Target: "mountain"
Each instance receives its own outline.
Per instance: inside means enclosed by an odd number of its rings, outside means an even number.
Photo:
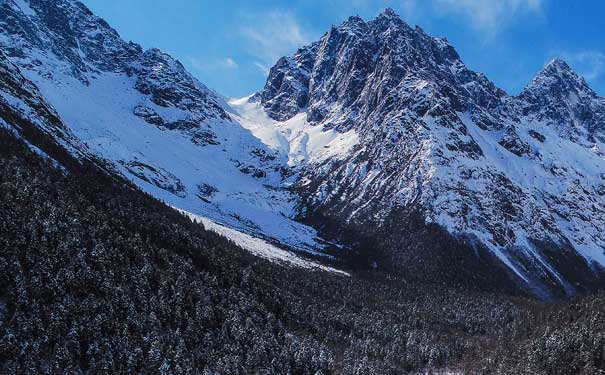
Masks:
[[[550,62],[532,81],[519,96],[519,110],[521,116],[526,116],[528,121],[545,123],[559,128],[559,134],[564,137],[569,137],[578,142],[588,138],[587,146],[596,144],[594,137],[603,143],[605,128],[605,99],[599,97],[588,85],[584,79],[576,74],[566,62],[558,59]]]
[[[440,276],[448,266],[467,277],[483,277],[480,269],[493,268],[511,280],[530,286],[537,295],[564,294],[603,285],[605,258],[604,208],[605,161],[603,157],[604,101],[565,63],[557,59],[547,65],[519,96],[509,96],[481,74],[468,69],[446,39],[428,36],[421,28],[408,26],[390,9],[368,22],[354,16],[290,57],[283,58],[272,68],[259,104],[273,120],[282,121],[303,115],[310,128],[333,129],[359,140],[340,158],[306,163],[297,186],[304,201],[299,208],[303,220],[330,228],[323,232],[345,241],[341,233],[352,227],[383,244],[384,264],[411,272],[422,263],[421,272]],[[443,246],[430,238],[443,230]],[[465,254],[479,254],[471,260]]]
[[[602,288],[605,274],[605,215],[605,161],[603,157],[604,101],[564,61],[554,60],[517,96],[510,96],[481,74],[468,69],[447,39],[429,36],[419,27],[411,28],[390,8],[369,22],[355,16],[329,30],[320,40],[298,50],[293,56],[281,58],[271,70],[262,93],[231,101],[203,85],[172,57],[156,49],[145,50],[126,40],[77,0],[5,0],[0,5],[0,44],[8,65],[32,85],[32,92],[64,126],[45,130],[80,158],[99,158],[107,168],[126,177],[144,191],[184,211],[279,246],[329,259],[337,259],[422,281],[517,293],[531,293],[547,298]]]
[[[368,23],[355,17],[272,68],[265,92],[229,101],[197,81],[174,59],[156,49],[146,51],[126,41],[79,2],[71,0],[0,0],[0,373],[12,373],[396,374],[413,373],[591,374],[605,372],[605,298],[598,294],[553,303],[528,296],[552,297],[600,287],[598,254],[601,198],[591,190],[601,182],[601,99],[562,61],[554,61],[518,96],[513,98],[465,66],[448,42],[409,27],[390,10]],[[541,242],[530,251],[498,244],[523,235],[557,237],[566,244]],[[542,214],[556,218],[544,224]]]
[[[292,220],[297,198],[288,188],[289,170],[275,153],[234,120],[234,115],[223,97],[208,88],[187,72],[180,62],[157,49],[143,50],[139,45],[125,41],[103,20],[93,14],[78,0],[8,0],[0,2],[0,47],[7,57],[36,88],[77,139],[95,155],[112,163],[115,169],[147,192],[172,205],[256,236],[279,242],[290,248],[312,252],[325,247],[314,229]]]
[[[419,288],[395,277],[344,277],[340,274],[278,264],[253,256],[134,187],[131,183],[87,160],[75,159],[62,146],[51,147],[53,136],[39,133],[35,141],[42,149],[26,142],[32,135],[1,127],[0,132],[0,363],[0,372],[10,374],[64,372],[79,373],[207,373],[211,374],[284,373],[318,374],[446,372],[553,373],[597,373],[605,368],[602,353],[605,336],[605,320],[600,319],[605,297],[594,296],[558,305],[489,293],[472,293],[447,286],[436,289]],[[23,129],[30,118],[1,110],[2,119]]]
[[[214,232],[218,225],[203,219],[203,226],[145,193],[111,169],[107,162],[71,147],[84,148],[19,70],[0,55],[0,320],[0,373],[72,372],[77,373],[287,373],[318,374],[445,372],[554,373],[597,373],[603,370],[604,319],[600,319],[605,301],[604,296],[590,296],[577,301],[556,304],[492,293],[479,293],[447,285],[430,289],[395,275],[359,272],[351,277],[273,249],[271,256],[255,257]],[[222,226],[218,231],[257,255],[270,245]]]

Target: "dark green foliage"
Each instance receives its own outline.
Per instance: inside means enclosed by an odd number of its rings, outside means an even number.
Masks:
[[[434,284],[429,287],[410,278],[399,278],[377,272],[357,272],[351,277],[275,265],[251,255],[134,188],[116,176],[111,177],[90,162],[72,163],[68,172],[54,167],[51,161],[41,158],[6,130],[0,129],[0,373],[68,373],[331,374],[396,374],[448,368],[471,373],[597,373],[604,370],[604,298],[594,297],[559,305],[549,305],[535,301]]]

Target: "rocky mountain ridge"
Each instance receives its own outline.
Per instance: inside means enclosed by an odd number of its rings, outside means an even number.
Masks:
[[[76,149],[103,158],[143,190],[176,207],[292,248],[317,253],[325,250],[327,243],[319,235],[361,252],[366,265],[429,278],[445,274],[468,281],[468,285],[503,284],[548,297],[598,288],[603,285],[605,261],[605,164],[603,139],[605,103],[567,64],[557,59],[545,67],[519,96],[510,96],[482,75],[468,69],[447,39],[428,36],[420,27],[411,28],[389,8],[370,22],[355,16],[329,30],[320,40],[279,61],[271,70],[264,91],[249,98],[228,101],[196,80],[178,61],[156,49],[145,51],[138,45],[122,40],[117,32],[76,0],[5,0],[0,3],[0,46],[7,56],[4,66],[16,68],[67,127]],[[332,246],[333,256],[346,251],[339,245]]]
[[[555,60],[547,65],[519,96],[510,96],[490,82],[484,75],[469,70],[446,39],[429,37],[420,27],[411,28],[390,9],[367,23],[356,16],[332,29],[318,41],[281,60],[271,71],[262,95],[262,106],[275,120],[283,120],[303,112],[312,126],[343,131],[354,129],[360,141],[346,157],[312,164],[304,170],[299,187],[304,198],[302,218],[327,217],[346,226],[381,228],[387,227],[394,212],[415,210],[427,224],[435,223],[453,235],[468,238],[472,248],[486,248],[513,272],[513,277],[536,287],[536,293],[551,294],[553,286],[569,293],[584,284],[599,285],[605,263],[604,200],[603,196],[605,161],[603,155],[604,101],[563,61]]]

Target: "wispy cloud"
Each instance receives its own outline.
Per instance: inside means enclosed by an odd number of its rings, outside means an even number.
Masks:
[[[312,38],[299,24],[295,17],[291,13],[277,10],[273,10],[265,14],[246,18],[246,25],[240,30],[248,45],[248,50],[259,60],[255,64],[263,73],[268,72],[267,66],[271,66],[281,57],[285,55],[290,54],[298,48],[310,42]]]
[[[436,11],[449,15],[454,15],[463,17],[468,21],[470,26],[479,31],[487,38],[492,37],[496,34],[517,17],[523,15],[541,15],[543,12],[543,0],[436,0],[434,3]]]
[[[220,70],[230,69],[230,70],[239,68],[239,64],[231,57],[221,59],[212,61],[207,61],[194,57],[190,57],[188,58],[190,66],[196,70],[203,72],[207,72],[211,71]]]
[[[491,39],[508,26],[523,16],[545,16],[545,4],[548,0],[325,0],[336,11],[343,9],[338,13],[342,16],[348,12],[351,16],[351,9],[359,9],[364,14],[372,14],[382,10],[387,7],[393,7],[406,22],[424,25],[433,22],[437,22],[443,18],[463,20],[465,27],[469,27],[482,39],[487,40]]]
[[[269,74],[270,68],[266,65],[260,62],[256,61],[255,60],[254,64],[262,74],[267,75]]]
[[[237,69],[239,66],[235,61],[233,58],[229,57],[225,59],[224,62],[225,67],[232,69]]]

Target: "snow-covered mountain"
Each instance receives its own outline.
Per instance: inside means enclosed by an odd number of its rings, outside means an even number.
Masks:
[[[432,278],[434,274],[466,279],[478,285],[488,280],[517,285],[543,295],[568,293],[602,286],[605,276],[605,102],[565,63],[557,59],[546,66],[519,96],[510,96],[481,74],[468,69],[446,39],[431,37],[418,27],[411,28],[390,9],[368,22],[356,16],[333,28],[318,41],[277,62],[271,70],[264,91],[246,98],[229,101],[192,77],[178,61],[156,49],[147,50],[121,39],[117,32],[76,0],[0,0],[0,48],[7,57],[0,59],[0,66],[29,85],[28,91],[63,125],[48,130],[74,153],[101,156],[142,189],[176,207],[246,233],[301,250],[320,252],[328,243],[317,234],[356,249],[381,252],[367,255],[371,264]],[[4,97],[5,107],[17,108],[24,93]]]
[[[565,138],[570,138],[577,143],[581,143],[585,140],[584,144],[588,146],[595,146],[595,138],[602,142],[605,140],[605,99],[598,96],[588,85],[584,79],[576,74],[567,63],[558,59],[550,62],[532,81],[517,98],[517,115],[524,118],[525,122],[540,122],[558,129],[560,135]]]
[[[329,218],[344,227],[373,228],[367,233],[377,232],[392,238],[390,245],[394,252],[409,248],[420,227],[434,223],[452,235],[451,241],[462,238],[470,245],[468,251],[489,250],[512,273],[511,277],[533,286],[535,292],[547,294],[556,289],[570,292],[588,285],[601,285],[605,260],[605,158],[603,153],[604,103],[566,63],[556,60],[548,64],[518,97],[509,96],[483,76],[468,69],[447,40],[428,36],[420,27],[411,28],[390,9],[368,22],[354,16],[338,27],[334,27],[318,41],[279,61],[271,70],[260,105],[270,117],[281,122],[304,115],[310,127],[347,134],[359,141],[338,159],[309,160],[298,184],[304,199],[301,209],[303,219]],[[409,228],[410,211],[420,216],[422,224]],[[404,212],[405,224],[392,219]]]
[[[244,231],[276,241],[297,249],[310,251],[323,248],[315,230],[290,219],[295,214],[296,196],[288,190],[289,172],[284,159],[238,123],[224,98],[209,89],[188,73],[178,61],[156,49],[145,51],[138,45],[124,41],[106,22],[94,15],[80,2],[72,0],[4,0],[0,2],[0,48],[20,71],[36,88],[77,139],[95,154],[114,163],[116,169],[147,192],[177,207]]]

